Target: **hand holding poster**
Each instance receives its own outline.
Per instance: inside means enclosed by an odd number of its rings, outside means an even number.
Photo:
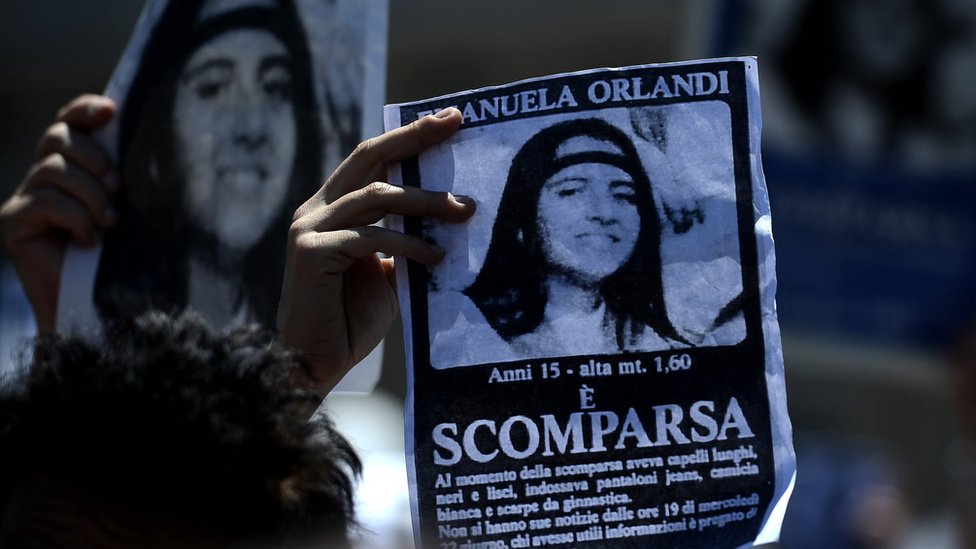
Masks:
[[[656,546],[732,547],[776,540],[792,483],[794,463],[774,305],[773,251],[767,198],[759,161],[758,81],[755,59],[737,59],[590,71],[522,82],[385,108],[387,130],[453,105],[463,112],[462,128],[454,137],[401,164],[394,182],[474,198],[479,212],[463,226],[407,218],[404,231],[436,242],[447,250],[445,261],[433,268],[401,263],[397,264],[409,370],[407,439],[417,539],[423,547]]]
[[[105,93],[120,106],[116,118],[97,137],[114,158],[123,188],[112,198],[119,217],[95,253],[69,248],[62,273],[57,316],[58,331],[97,331],[104,321],[135,316],[151,309],[174,311],[192,309],[220,329],[251,323],[274,326],[284,272],[286,235],[296,208],[316,192],[326,177],[365,135],[377,132],[385,66],[386,0],[321,2],[317,0],[149,0]],[[369,391],[380,376],[380,347],[347,377],[340,389]]]

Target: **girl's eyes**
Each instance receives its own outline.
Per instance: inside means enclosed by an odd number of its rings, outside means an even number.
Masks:
[[[613,200],[624,202],[631,204],[636,204],[637,198],[633,182],[624,180],[625,181],[612,181],[606,186],[600,185],[594,189],[603,189],[598,192],[606,192]],[[563,198],[570,198],[581,194],[585,192],[589,185],[596,185],[598,184],[588,180],[578,179],[572,180],[564,180],[555,184],[550,192],[554,193],[556,197]]]
[[[262,88],[266,94],[274,98],[283,100],[291,98],[291,77],[289,69],[281,65],[275,64],[268,68],[263,70],[260,76]]]
[[[629,181],[615,181],[609,184],[611,195],[615,200],[622,201],[632,204],[636,204],[636,193],[633,182]]]
[[[195,88],[197,96],[202,99],[211,99],[217,96],[225,86],[225,82],[215,81],[205,81],[199,83]]]
[[[198,69],[192,70],[186,80],[197,97],[202,100],[213,100],[218,99],[224,95],[234,82],[247,77],[237,72],[233,63],[220,61],[216,61],[204,65]],[[270,98],[285,101],[290,100],[292,91],[291,74],[288,68],[278,63],[272,63],[269,67],[263,68],[257,76],[260,90]]]
[[[626,202],[630,204],[636,204],[636,195],[632,193],[620,192],[616,192],[612,195],[615,200],[622,201]]]
[[[276,99],[288,99],[291,95],[291,85],[287,82],[264,82],[264,92]]]
[[[616,191],[611,193],[611,197],[615,200],[625,202],[629,204],[636,204],[636,196],[633,192],[621,191]],[[556,194],[558,197],[565,198],[572,197],[581,193],[583,189],[579,188],[564,188],[558,190]]]
[[[277,99],[288,99],[291,94],[291,86],[289,81],[285,80],[277,80],[263,83],[263,89],[268,95]]]
[[[233,77],[232,70],[228,67],[221,64],[215,64],[210,66],[206,66],[199,70],[189,77],[189,84],[199,99],[206,100],[212,100],[221,96],[229,87]]]

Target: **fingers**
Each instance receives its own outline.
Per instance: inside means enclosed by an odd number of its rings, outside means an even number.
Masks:
[[[7,248],[17,248],[21,236],[32,236],[35,227],[44,227],[47,233],[49,227],[69,232],[78,244],[89,247],[98,243],[98,236],[95,223],[89,211],[78,201],[51,187],[45,187],[12,198],[3,209],[4,224],[11,227],[5,231]]]
[[[300,256],[310,253],[328,265],[317,265],[321,272],[342,273],[356,260],[378,253],[404,257],[431,266],[443,259],[444,250],[417,237],[370,225],[390,214],[409,216],[429,216],[451,222],[464,222],[475,212],[475,203],[469,197],[456,197],[450,193],[429,191],[411,187],[401,187],[378,181],[389,165],[414,155],[453,134],[461,124],[461,113],[453,107],[362,143],[340,166],[322,189],[296,212],[290,239]]]
[[[460,126],[462,118],[461,113],[455,108],[448,108],[434,115],[429,115],[400,128],[390,131],[361,143],[342,163],[328,180],[323,188],[325,203],[330,203],[352,191],[361,188],[374,181],[384,179],[385,171],[388,166],[415,155],[432,145],[442,141],[457,131]]]
[[[75,99],[59,111],[56,118],[56,122],[63,122],[72,127],[84,131],[91,131],[104,125],[114,116],[116,109],[114,101],[107,97],[89,94],[85,94]]]
[[[58,113],[57,120],[43,135],[38,146],[38,161],[32,166],[18,192],[26,200],[36,207],[43,205],[62,208],[64,203],[73,202],[71,212],[81,209],[87,216],[74,216],[72,223],[77,223],[81,219],[88,219],[89,231],[82,231],[76,226],[73,234],[93,232],[94,228],[107,226],[116,222],[117,214],[110,205],[109,194],[120,187],[120,178],[110,158],[90,136],[89,132],[107,123],[115,113],[115,106],[111,99],[94,95],[85,95],[75,99]],[[33,199],[32,195],[42,190],[41,199]],[[56,201],[50,197],[52,192],[60,194]],[[53,219],[58,216],[54,212],[45,215]]]
[[[70,236],[78,245],[91,246],[97,244],[100,229],[115,222],[117,216],[110,207],[108,195],[120,186],[120,180],[109,158],[87,134],[112,120],[116,105],[108,98],[89,95],[77,98],[59,112],[55,124],[48,128],[38,145],[37,160],[15,193],[0,206],[0,236],[23,282],[41,331],[53,329],[58,279],[65,248]]]
[[[375,182],[343,196],[333,203],[311,211],[299,221],[303,228],[319,231],[330,231],[350,227],[369,225],[377,222],[387,215],[394,214],[409,216],[431,216],[451,222],[463,222],[472,216],[475,210],[475,203],[468,197],[455,197],[452,193],[427,191],[413,187],[401,187],[379,182]]]
[[[113,164],[110,158],[95,142],[87,133],[74,129],[65,122],[57,122],[49,128],[42,137],[38,147],[37,156],[40,160],[55,154],[63,156],[67,160],[78,165],[96,178],[100,180],[111,190],[118,188],[120,182],[118,174],[112,170]]]
[[[117,220],[117,214],[110,204],[107,190],[103,183],[95,179],[91,174],[65,159],[65,157],[58,154],[51,154],[35,165],[28,174],[21,192],[29,195],[37,190],[46,189],[59,190],[65,200],[71,200],[86,208],[90,217],[98,226],[109,226]]]
[[[441,261],[445,253],[443,249],[420,238],[376,226],[367,226],[328,232],[308,232],[299,237],[295,243],[301,252],[317,254],[321,254],[317,266],[324,273],[341,273],[348,269],[356,259],[366,258],[378,253],[405,257],[426,265],[433,265]]]

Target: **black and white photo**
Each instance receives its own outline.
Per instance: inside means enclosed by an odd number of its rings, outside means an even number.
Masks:
[[[444,249],[444,260],[433,266],[398,261],[397,280],[407,359],[406,443],[417,546],[460,547],[740,547],[776,542],[796,473],[774,297],[776,285],[770,211],[760,162],[758,74],[754,57],[584,71],[528,80],[384,108],[388,131],[451,107],[461,111],[461,127],[453,136],[392,168],[391,183],[452,194],[478,207],[469,221],[455,224],[405,217],[393,226]]]
[[[466,173],[445,190],[471,196],[483,204],[500,195],[497,208],[482,208],[470,227],[430,226],[429,237],[449,250],[444,265],[432,271],[429,313],[432,364],[437,368],[547,356],[675,349],[703,345],[735,345],[746,335],[741,309],[741,278],[734,229],[735,203],[728,110],[721,102],[707,102],[692,106],[622,108],[603,111],[597,116],[553,115],[551,125],[535,132],[539,120],[503,122],[464,140],[451,150],[458,164],[474,161],[473,154],[492,154],[490,166],[508,166],[507,170]],[[434,182],[444,178],[434,151],[425,160],[434,167],[422,176]],[[716,116],[726,124],[698,138],[690,133]],[[488,242],[478,241],[481,234],[490,234]],[[456,345],[460,336],[469,344]],[[491,222],[490,233],[481,228]],[[455,245],[467,241],[467,249]]]
[[[376,81],[382,79],[383,58],[369,42],[370,26],[385,17],[385,1],[334,0],[150,0],[106,92],[119,104],[119,115],[102,138],[115,155],[123,183],[114,205],[120,219],[105,235],[91,290],[64,287],[84,278],[68,259],[62,283],[61,326],[72,325],[72,316],[87,322],[127,317],[151,308],[175,311],[192,308],[218,328],[256,322],[273,327],[282,281],[286,236],[295,209],[318,189],[325,177],[368,131],[376,131],[378,120],[365,112],[379,104]]]

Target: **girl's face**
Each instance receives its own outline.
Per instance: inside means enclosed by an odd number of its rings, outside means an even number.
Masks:
[[[545,259],[550,267],[585,285],[596,285],[624,265],[634,250],[641,224],[636,204],[637,195],[634,179],[620,168],[602,163],[574,164],[561,170],[549,178],[541,189],[537,213],[537,222]]]
[[[199,48],[189,59],[179,79],[175,96],[174,123],[178,157],[182,160],[186,180],[185,207],[195,225],[217,237],[223,246],[236,250],[247,250],[259,240],[279,213],[287,196],[296,147],[296,128],[291,99],[291,75],[288,51],[279,40],[265,30],[243,29],[221,34]]]

